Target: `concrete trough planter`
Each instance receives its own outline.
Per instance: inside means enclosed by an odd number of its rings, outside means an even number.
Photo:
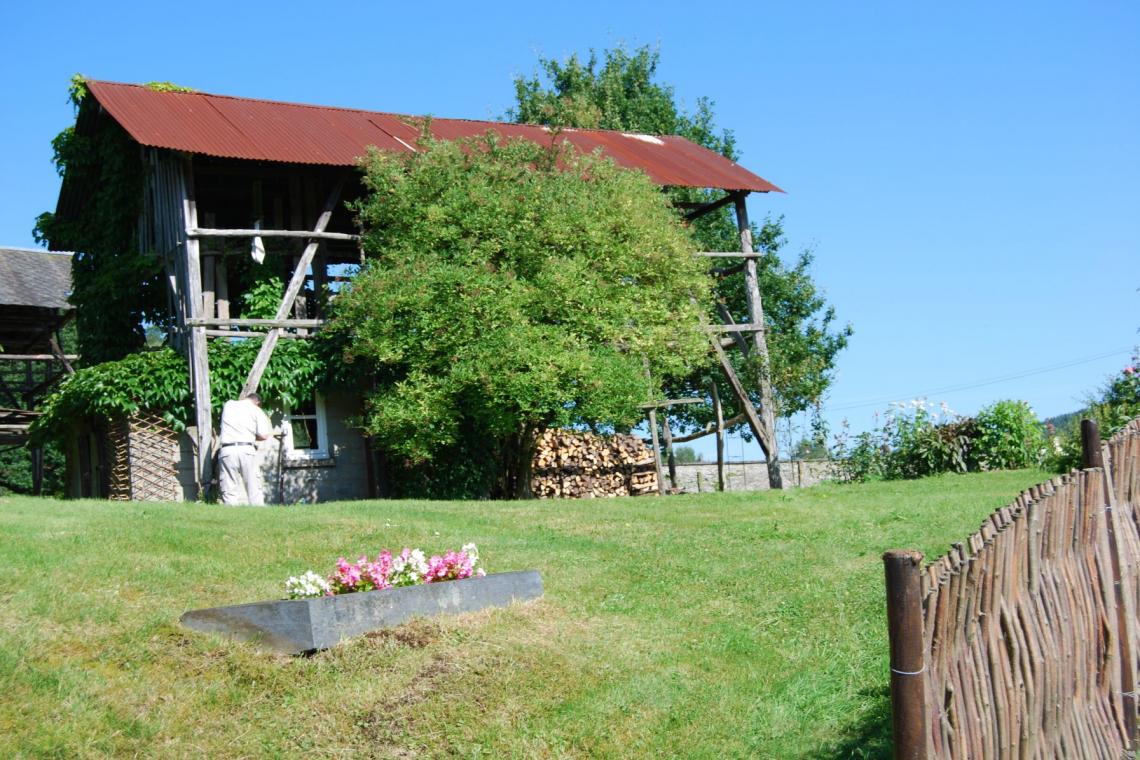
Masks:
[[[252,642],[262,650],[288,654],[297,654],[326,649],[343,640],[369,632],[398,625],[412,618],[471,612],[541,598],[544,586],[537,570],[528,570],[384,590],[309,599],[272,601],[188,611],[181,616],[180,622],[190,629]]]

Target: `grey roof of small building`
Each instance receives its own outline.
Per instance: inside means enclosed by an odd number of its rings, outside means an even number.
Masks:
[[[31,249],[0,247],[0,305],[27,306],[46,308],[71,308],[66,297],[71,289],[71,254]]]

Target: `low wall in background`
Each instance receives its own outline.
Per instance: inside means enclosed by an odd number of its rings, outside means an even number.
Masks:
[[[826,460],[800,460],[779,463],[785,487],[807,487],[837,477],[834,464]],[[759,461],[725,462],[725,491],[767,490],[769,486],[767,462]],[[715,462],[700,462],[687,464],[676,464],[678,488],[691,493],[716,491],[717,482],[717,466]],[[664,481],[669,485],[667,470]]]

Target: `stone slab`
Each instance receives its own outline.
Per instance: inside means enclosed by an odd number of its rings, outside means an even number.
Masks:
[[[471,612],[539,598],[543,595],[543,583],[537,570],[490,574],[484,577],[309,599],[270,601],[189,611],[181,615],[180,622],[190,629],[253,643],[262,650],[288,654],[297,654],[326,649],[343,640],[369,632],[398,625],[412,618]]]

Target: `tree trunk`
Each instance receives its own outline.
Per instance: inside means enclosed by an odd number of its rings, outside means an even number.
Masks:
[[[502,471],[500,475],[496,497],[506,499],[522,499],[533,498],[531,485],[533,466],[533,460],[537,443],[537,428],[525,423],[521,430],[503,440],[501,444],[502,458]]]

